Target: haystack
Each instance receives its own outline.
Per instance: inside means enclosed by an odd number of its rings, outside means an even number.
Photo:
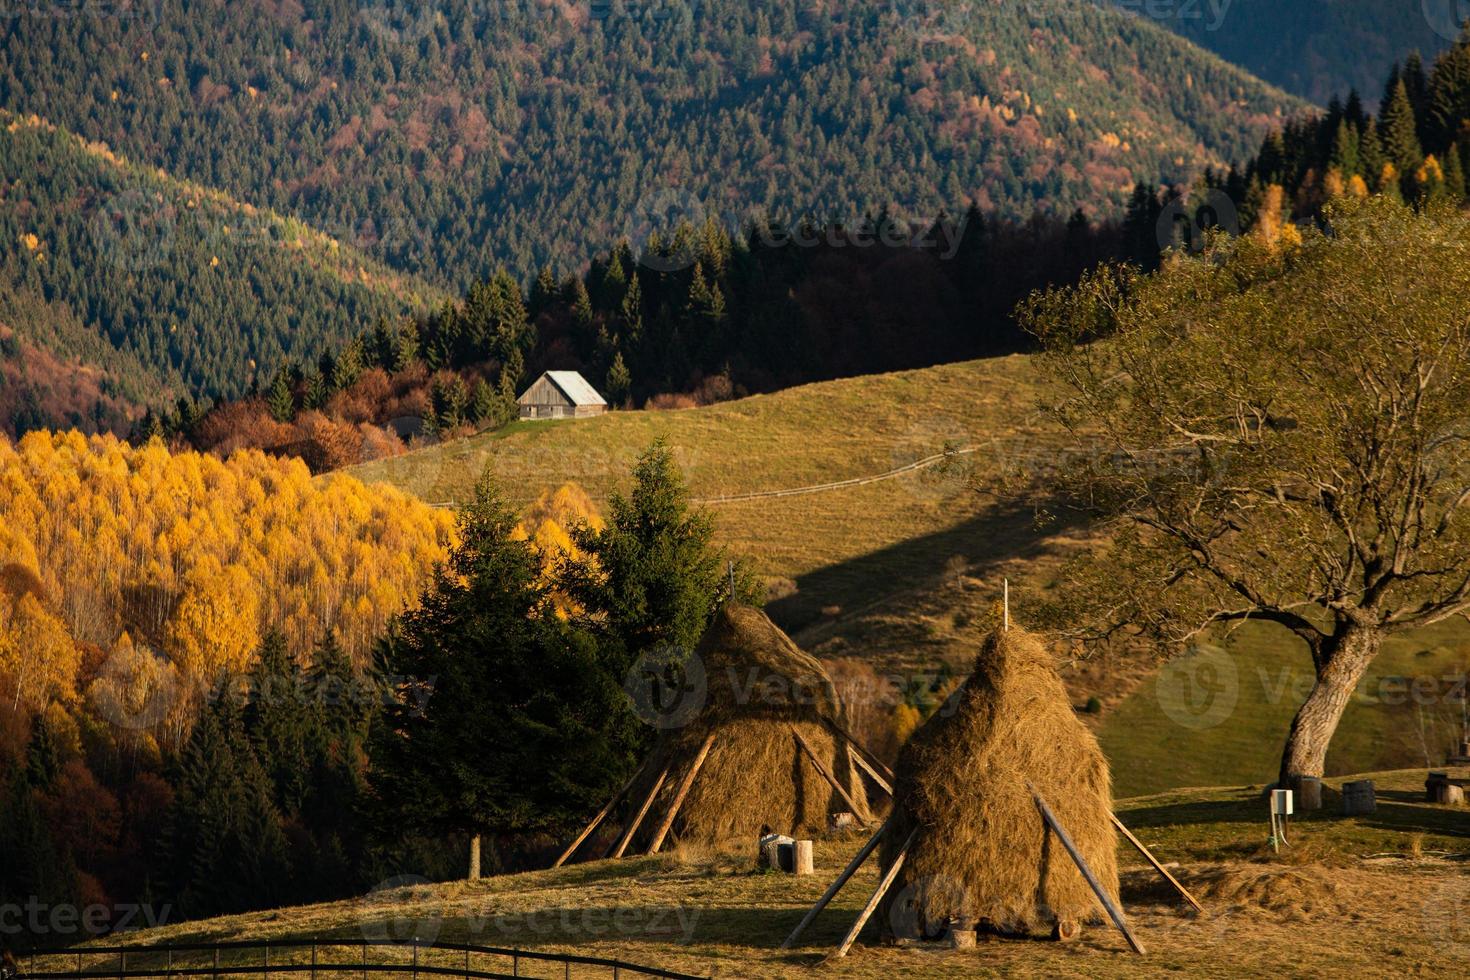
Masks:
[[[646,846],[675,802],[684,775],[690,772],[710,735],[714,737],[671,827],[674,839],[708,845],[736,839],[749,845],[764,829],[801,836],[824,832],[831,814],[853,810],[858,821],[870,820],[865,788],[849,757],[843,707],[832,680],[819,661],[804,652],[760,610],[732,604],[721,610],[697,647],[696,656],[703,668],[706,693],[702,707],[686,725],[666,731],[627,798],[635,812],[665,769],[668,775],[634,841]],[[799,740],[803,740],[852,802],[843,799],[808,757]]]
[[[1104,910],[1056,836],[1047,830],[1032,790],[1048,804],[1107,893],[1116,900],[1118,887],[1109,766],[1095,738],[1076,716],[1047,649],[1034,637],[1014,627],[994,632],[985,640],[971,677],[911,739],[899,759],[892,826],[883,841],[879,857],[886,873],[912,834],[907,856],[879,911],[887,934],[900,938],[937,938],[954,919],[1009,932],[1077,925],[1098,916]]]

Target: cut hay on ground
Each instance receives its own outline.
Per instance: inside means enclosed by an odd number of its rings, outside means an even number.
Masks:
[[[1231,912],[1266,911],[1286,921],[1304,921],[1320,915],[1337,916],[1348,910],[1332,872],[1314,866],[1283,866],[1244,864],[1203,869],[1189,876],[1191,887],[1197,886],[1202,896],[1214,908]]]
[[[670,766],[668,778],[636,839],[645,847],[674,799],[679,783],[710,733],[717,737],[674,823],[673,838],[684,844],[716,844],[738,839],[752,845],[762,829],[808,837],[825,832],[830,814],[851,810],[804,754],[792,733],[793,725],[858,807],[857,819],[870,820],[864,786],[848,759],[846,744],[832,729],[845,730],[843,708],[830,677],[818,661],[801,650],[759,610],[731,604],[719,613],[696,650],[708,686],[705,704],[689,724],[666,733],[630,794],[627,807],[636,810],[665,766]]]
[[[912,738],[898,760],[893,826],[879,852],[884,870],[892,866],[904,841],[917,829],[907,860],[879,912],[888,934],[902,938],[939,937],[951,919],[967,919],[1005,931],[1029,931],[1053,926],[1059,921],[1080,923],[1100,916],[1102,907],[1056,837],[1047,832],[1027,783],[1041,793],[1111,898],[1119,895],[1109,767],[1093,735],[1077,718],[1048,651],[1036,638],[1015,628],[990,634],[983,645],[971,677]]]

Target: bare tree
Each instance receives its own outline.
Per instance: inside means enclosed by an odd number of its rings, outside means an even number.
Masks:
[[[1450,211],[1421,215],[1381,200],[1330,209],[1328,233],[1308,232],[1300,245],[1282,248],[1247,239],[1218,240],[1198,259],[1174,258],[1153,278],[1120,268],[1100,269],[1076,287],[1032,297],[1022,313],[1045,347],[1043,362],[1061,391],[1051,411],[1096,450],[1071,458],[1057,479],[1061,492],[1099,518],[1112,543],[1081,561],[1069,577],[1066,606],[1090,637],[1106,637],[1125,627],[1182,645],[1206,629],[1249,620],[1274,622],[1308,646],[1317,681],[1295,716],[1283,750],[1280,779],[1321,774],[1330,741],[1354,690],[1388,635],[1429,625],[1470,610],[1470,273],[1470,219]]]

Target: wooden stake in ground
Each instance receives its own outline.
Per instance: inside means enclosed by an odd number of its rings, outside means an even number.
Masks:
[[[872,896],[854,924],[838,948],[828,959],[844,958],[850,948],[892,884],[903,865],[910,847],[918,832],[916,827],[911,833],[896,856],[892,865],[880,881]]]
[[[1028,784],[1030,790],[1044,820],[1051,831],[1055,833],[1116,926],[1136,953],[1143,955],[1145,951],[1132,934],[1121,911],[1099,882],[1067,833],[1039,793]]]
[[[636,815],[630,822],[609,856],[613,858],[621,858],[625,852],[634,834],[644,819],[656,796],[661,789],[669,774],[671,768],[670,764],[665,766],[650,792],[648,793]]]
[[[712,731],[707,737],[688,771],[685,775],[673,800],[646,853],[651,855],[657,852],[669,832],[682,805],[693,784],[694,780],[705,761],[715,740],[715,735]]]
[[[850,795],[820,761],[812,748],[796,727],[792,724],[791,730],[799,745],[818,772],[831,786],[834,790],[847,805],[849,809],[856,817],[860,811]]]
[[[891,825],[891,816],[871,837],[813,907],[800,922],[780,948],[788,950],[805,929],[830,902],[871,854]]]
[[[646,762],[617,792],[557,859],[551,867],[555,869],[560,867],[574,854],[577,849],[599,826],[615,806],[623,797],[637,780],[647,766]]]
[[[893,793],[892,786],[884,777],[863,758],[861,752],[857,750],[851,742],[845,742],[849,758],[851,763],[861,769],[892,799]]]
[[[1190,893],[1152,854],[1147,847],[1132,834],[1122,823],[1117,816],[1113,813],[1112,821],[1121,834],[1139,851],[1152,866],[1170,885],[1174,887],[1183,898],[1198,911],[1204,913],[1201,905]]]

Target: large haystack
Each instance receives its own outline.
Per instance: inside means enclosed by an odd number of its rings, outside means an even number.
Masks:
[[[707,685],[703,706],[686,725],[667,731],[628,797],[629,806],[639,806],[666,765],[669,775],[636,839],[645,845],[673,802],[679,784],[711,732],[716,738],[673,825],[673,837],[679,841],[710,844],[737,839],[749,845],[764,828],[781,833],[813,835],[826,829],[830,814],[852,810],[815,768],[792,734],[793,725],[857,806],[857,819],[869,820],[865,790],[848,757],[846,742],[832,730],[845,730],[842,705],[829,675],[818,661],[798,648],[763,612],[746,606],[728,605],[718,615],[695,651]]]
[[[1119,895],[1109,767],[1096,739],[1076,716],[1047,649],[1034,637],[1013,627],[987,637],[971,677],[913,737],[899,758],[893,824],[880,849],[883,869],[890,868],[901,846],[917,828],[905,863],[879,910],[886,931],[901,938],[939,937],[952,918],[1007,931],[1028,931],[1094,919],[1103,909],[1056,836],[1048,833],[1028,783],[1041,794],[1111,897]]]

